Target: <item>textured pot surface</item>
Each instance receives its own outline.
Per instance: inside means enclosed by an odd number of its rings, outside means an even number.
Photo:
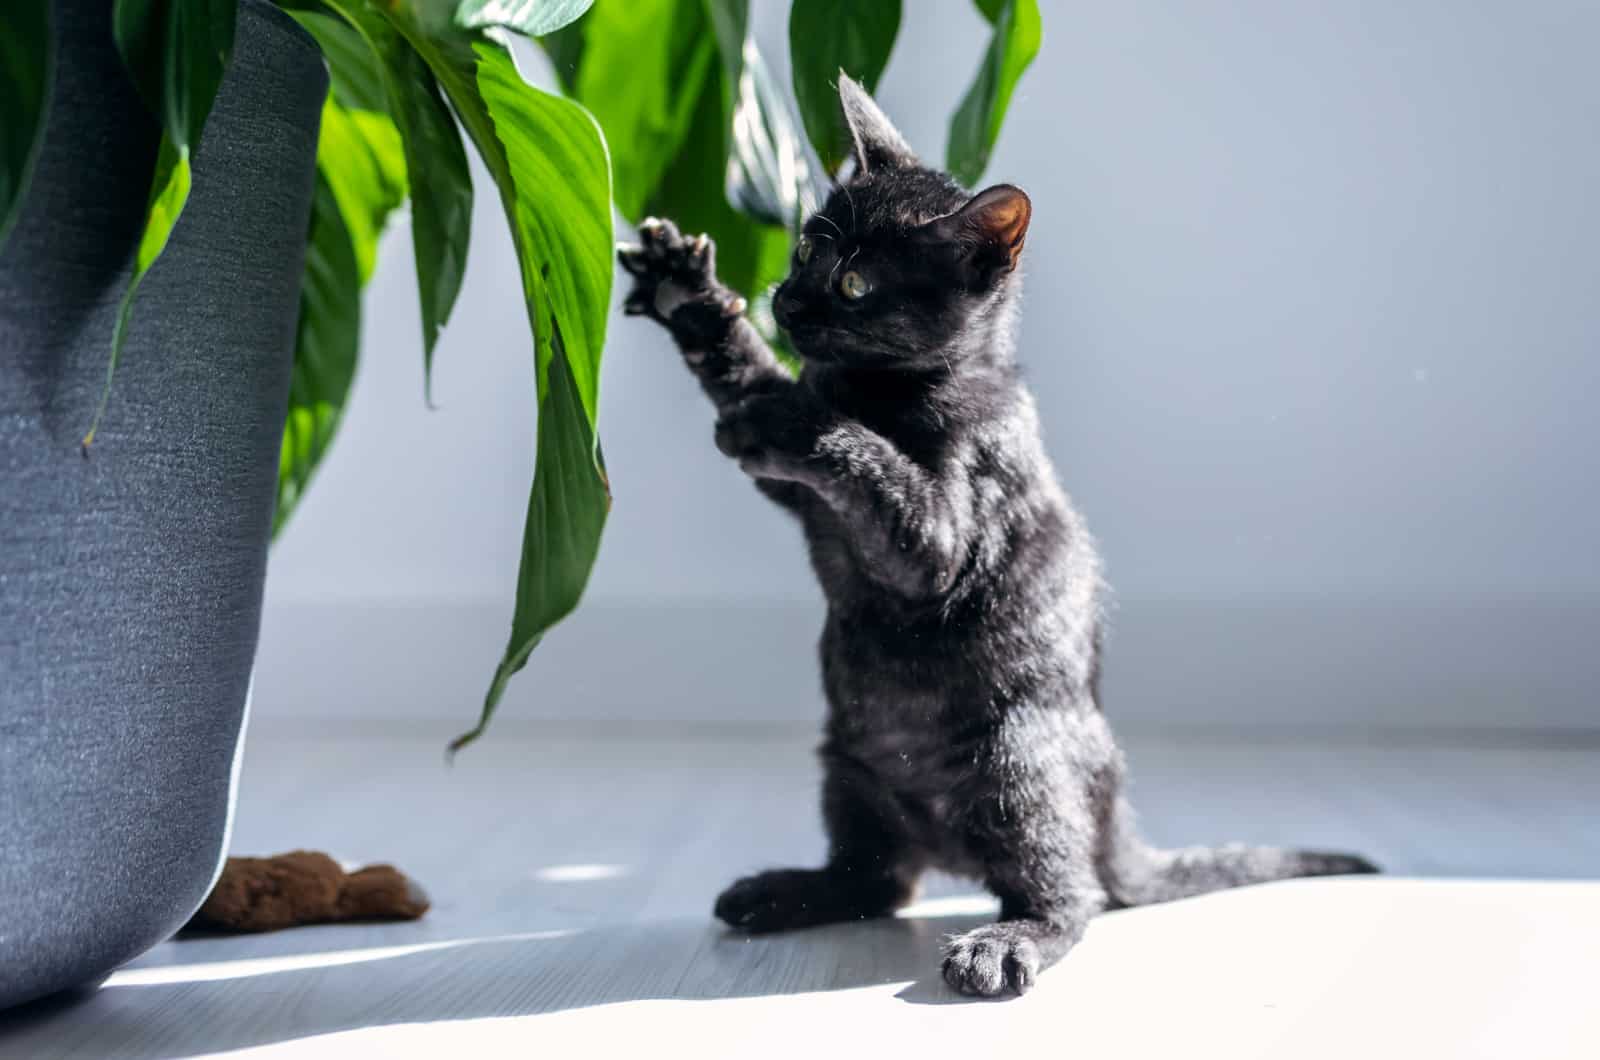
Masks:
[[[243,0],[233,63],[195,157],[192,197],[166,251],[142,285],[109,407],[89,457],[78,452],[104,380],[113,322],[140,229],[158,137],[113,50],[109,0],[57,0],[58,74],[46,138],[21,216],[0,254],[0,1008],[99,978],[179,928],[203,898],[223,855],[233,776],[255,646],[325,74],[316,46],[289,18],[262,0]]]

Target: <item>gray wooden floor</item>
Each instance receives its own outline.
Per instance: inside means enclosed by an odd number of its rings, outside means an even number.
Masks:
[[[446,765],[442,732],[397,737],[350,732],[309,736],[257,729],[248,745],[233,844],[235,853],[264,854],[305,846],[354,862],[392,860],[427,885],[436,905],[415,924],[319,927],[250,938],[186,939],[160,945],[89,998],[0,1018],[0,1056],[184,1056],[246,1048],[393,1051],[398,1027],[432,1051],[460,1044],[437,1035],[494,1018],[567,1013],[618,1004],[807,997],[896,983],[900,1000],[946,1001],[935,977],[939,936],[982,920],[988,906],[965,882],[932,879],[923,917],[747,942],[713,927],[707,911],[721,885],[752,868],[814,862],[821,849],[810,739],[790,731],[720,728],[653,730],[516,729],[508,725]],[[1588,749],[1272,743],[1164,742],[1129,740],[1136,801],[1151,839],[1167,844],[1232,839],[1360,850],[1398,876],[1572,880],[1600,878],[1600,749]],[[1557,888],[1550,899],[1600,909],[1600,887]],[[712,1007],[663,1010],[662,1020],[711,1019]],[[1125,925],[1177,923],[1141,918],[1154,910],[1115,915]],[[1320,891],[1290,889],[1273,901],[1307,901]]]

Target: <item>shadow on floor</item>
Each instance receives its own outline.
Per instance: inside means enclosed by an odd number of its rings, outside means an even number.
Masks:
[[[991,914],[878,920],[751,939],[702,920],[670,920],[579,931],[420,942],[371,948],[127,969],[113,976],[100,990],[40,1002],[0,1016],[0,1056],[111,1055],[130,1060],[179,1057],[264,1045],[360,1028],[541,1014],[631,1001],[736,999],[909,983],[897,996],[913,1004],[963,1000],[948,992],[938,974],[941,937],[993,920]]]

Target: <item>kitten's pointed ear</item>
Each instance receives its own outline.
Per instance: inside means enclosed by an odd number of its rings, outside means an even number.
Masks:
[[[979,267],[1007,272],[1014,270],[1020,257],[1031,218],[1031,200],[1021,189],[1009,184],[999,184],[978,193],[956,212],[931,222],[929,226],[938,237],[956,243]]]
[[[851,135],[857,172],[863,174],[891,168],[915,166],[919,164],[914,152],[862,86],[852,79],[841,69],[838,80],[840,100],[845,121]]]

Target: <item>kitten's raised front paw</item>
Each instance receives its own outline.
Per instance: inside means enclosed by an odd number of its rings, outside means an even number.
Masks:
[[[762,394],[748,399],[718,419],[715,432],[715,444],[724,454],[739,461],[741,468],[753,477],[805,482],[811,480],[820,470],[817,464],[818,439],[832,421],[829,414],[798,391],[788,390],[778,393]]]
[[[640,244],[618,246],[618,261],[636,279],[634,288],[625,301],[624,310],[631,315],[647,315],[672,326],[712,327],[743,314],[746,300],[717,282],[715,275],[715,244],[705,235],[685,236],[670,220],[648,218],[639,226]]]
[[[943,977],[951,987],[965,995],[989,997],[997,996],[1009,990],[1021,995],[1035,984],[1042,965],[1042,955],[1037,943],[1028,932],[1013,924],[1002,922],[985,926],[947,940],[943,965]]]

